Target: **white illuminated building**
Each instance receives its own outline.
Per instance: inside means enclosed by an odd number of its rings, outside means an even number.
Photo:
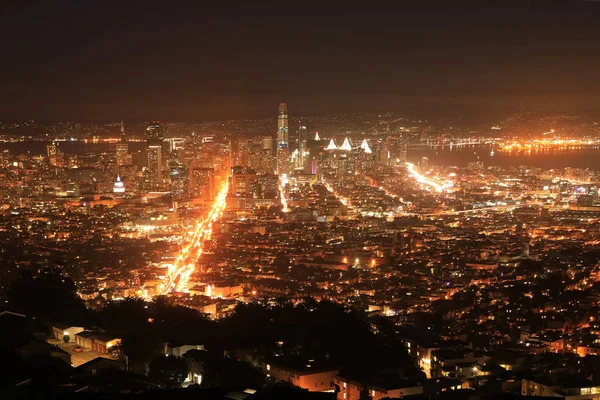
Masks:
[[[121,194],[125,193],[125,187],[123,182],[121,181],[120,176],[117,176],[117,178],[113,186],[113,193],[117,194]]]
[[[340,150],[345,151],[351,151],[352,149],[352,147],[348,138],[346,137],[344,140],[343,144],[339,147]]]
[[[364,153],[368,154],[372,154],[372,151],[369,146],[366,137],[362,142],[360,147],[364,152]]]
[[[335,143],[334,139],[332,138],[331,137],[329,144],[325,149],[326,150],[338,150],[338,146]]]

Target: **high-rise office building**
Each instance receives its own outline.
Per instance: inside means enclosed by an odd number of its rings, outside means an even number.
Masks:
[[[215,195],[215,180],[214,169],[196,166],[192,166],[190,169],[189,184],[189,191],[190,197],[201,199],[207,201],[212,201]]]
[[[185,140],[184,138],[169,138],[168,141],[169,149],[169,153],[173,153],[173,152],[181,150],[184,148]]]
[[[121,131],[120,142],[116,144],[116,164],[117,170],[119,166],[125,165],[129,165],[131,161],[129,157],[129,148],[125,134],[124,122],[121,118],[120,131]]]
[[[231,142],[231,166],[247,166],[250,152],[250,139],[236,139]]]
[[[298,151],[296,161],[296,169],[304,170],[306,166],[306,160],[308,155],[307,142],[307,129],[305,125],[302,125],[302,121],[299,121],[298,134],[298,144],[297,149]]]
[[[279,104],[278,118],[277,141],[277,175],[288,175],[290,170],[290,161],[289,138],[289,134],[288,115],[287,106],[284,102]]]
[[[247,194],[251,192],[251,183],[257,180],[257,175],[253,169],[248,167],[234,166],[232,169],[231,181],[231,185],[229,187],[229,194],[240,195]]]
[[[264,136],[260,138],[260,140],[262,144],[261,148],[265,150],[273,150],[273,141],[271,136]]]
[[[162,152],[163,132],[162,127],[158,122],[154,122],[146,128],[147,141],[147,153],[148,157],[147,170],[147,177],[148,185],[151,190],[159,189],[162,183]]]
[[[159,188],[162,182],[162,146],[158,145],[149,145],[147,148],[148,161],[147,172],[147,178],[150,190],[155,190]]]
[[[255,194],[255,197],[258,197],[262,199],[273,199],[277,198],[279,194],[278,185],[279,182],[277,176],[273,174],[265,174],[256,176],[256,181],[259,191],[260,192]]]
[[[405,165],[407,161],[407,146],[408,148],[407,140],[403,138],[403,139],[400,140],[399,145],[398,160],[398,164],[401,166],[405,166]]]
[[[189,179],[185,165],[181,161],[177,159],[172,158],[167,164],[169,171],[170,184],[171,192],[174,198],[179,199],[185,196],[187,192],[188,188]]]
[[[255,170],[259,174],[273,174],[275,170],[274,168],[273,145],[273,137],[256,137],[248,140],[247,163],[236,165],[245,165],[250,167]]]
[[[121,142],[126,142],[128,141],[125,135],[125,130],[124,123],[123,119],[121,119],[120,124],[120,138]]]
[[[163,129],[159,122],[154,121],[147,127],[146,132],[147,141],[148,145],[162,145],[163,140],[164,136],[163,133]]]
[[[58,159],[60,152],[55,142],[51,142],[53,143],[46,146],[47,154],[48,161],[50,165],[54,166],[58,166]]]

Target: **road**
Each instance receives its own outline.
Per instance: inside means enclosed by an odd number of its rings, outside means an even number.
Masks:
[[[211,238],[212,232],[212,223],[220,218],[226,206],[226,198],[228,190],[227,182],[216,197],[210,210],[205,219],[198,221],[193,231],[189,233],[190,238],[182,247],[173,265],[169,267],[168,274],[164,282],[158,290],[159,294],[167,294],[173,292],[185,292],[189,289],[188,285],[190,276],[194,271],[198,260],[202,253],[204,243]]]
[[[90,349],[83,348],[81,352],[75,352],[76,343],[65,343],[58,340],[54,338],[49,338],[47,342],[60,348],[71,355],[71,362],[73,367],[77,367],[98,357],[106,358],[112,360],[117,360],[108,354],[101,353],[94,351]]]
[[[432,187],[435,191],[440,193],[449,191],[442,185],[434,180],[423,175],[416,171],[414,164],[406,162],[406,166],[408,171],[410,175],[414,177],[418,182],[430,187]]]

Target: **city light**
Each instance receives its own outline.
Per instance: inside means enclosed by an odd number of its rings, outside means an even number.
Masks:
[[[281,175],[279,180],[278,187],[279,192],[283,211],[285,213],[289,212],[289,209],[286,196],[286,192],[284,188],[287,183],[288,183],[287,176],[285,175]]]
[[[409,174],[413,176],[418,182],[423,184],[432,188],[437,192],[441,193],[447,191],[444,186],[434,180],[423,175],[416,171],[414,164],[407,162],[406,164]]]
[[[2,391],[23,399],[58,393],[60,397],[214,398],[259,399],[274,398],[389,399],[552,398],[600,400],[600,122],[598,64],[600,0],[493,2],[414,1],[346,2],[331,7],[320,2],[159,2],[140,6],[88,1],[80,8],[61,2],[20,1],[3,8],[2,89],[0,116],[0,345],[3,357]]]
[[[216,197],[210,210],[205,219],[199,221],[191,235],[187,245],[182,248],[173,265],[169,267],[166,278],[159,290],[159,294],[167,294],[171,292],[185,292],[189,290],[189,279],[195,270],[197,261],[202,254],[204,243],[211,238],[212,232],[212,223],[220,218],[226,206],[226,199],[228,191],[228,184],[226,183],[222,188]]]

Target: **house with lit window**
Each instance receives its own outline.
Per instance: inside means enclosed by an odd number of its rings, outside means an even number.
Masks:
[[[523,379],[521,386],[521,396],[528,396],[560,397],[567,400],[578,400],[582,399],[591,400],[600,400],[600,385],[592,383],[590,380],[574,376],[566,377],[543,376],[530,379]]]
[[[69,339],[69,343],[75,343],[75,335],[85,330],[83,327],[73,326],[66,324],[55,324],[52,328],[52,337],[62,342],[66,335]]]
[[[467,344],[460,340],[422,340],[424,341],[407,343],[407,347],[409,350],[409,354],[416,360],[418,365],[423,369],[427,377],[432,377],[438,375],[432,375],[433,357],[433,352],[436,351],[458,349],[463,350]],[[442,376],[441,372],[439,376]]]
[[[456,348],[435,350],[431,352],[430,367],[430,371],[431,377],[444,377],[455,378],[459,376],[465,376],[470,377],[476,375],[477,371],[477,367],[476,360],[471,349],[463,347]]]
[[[327,362],[310,359],[296,358],[292,358],[288,357],[284,358],[277,357],[277,358],[267,360],[262,363],[263,372],[266,376],[279,381],[285,381],[309,391],[319,392],[334,391],[334,378],[339,372],[339,368]]]
[[[337,400],[359,400],[361,391],[366,389],[373,400],[378,400],[386,398],[397,398],[415,395],[419,395],[424,393],[423,386],[419,380],[398,378],[394,376],[377,375],[373,377],[366,377],[342,375],[337,375],[334,381],[336,388],[340,388],[337,394]]]
[[[121,339],[107,332],[97,331],[86,331],[88,330],[75,334],[75,343],[80,346],[100,353],[107,354],[110,352],[110,348],[121,343]]]

